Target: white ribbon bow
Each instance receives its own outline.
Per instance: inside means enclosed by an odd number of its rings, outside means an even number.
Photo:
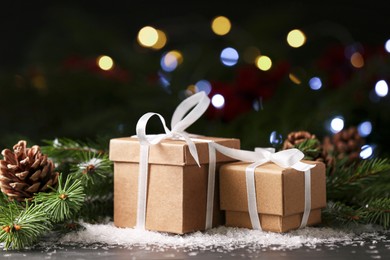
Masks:
[[[272,162],[283,168],[293,168],[299,171],[305,171],[305,208],[300,227],[301,228],[306,227],[311,208],[311,175],[310,177],[311,169],[316,166],[300,162],[304,156],[302,152],[295,148],[281,151],[276,153],[274,148],[256,148],[254,152],[225,147],[216,143],[212,143],[216,150],[227,156],[241,161],[252,162],[246,169],[246,180],[248,204],[248,208],[251,222],[253,229],[261,230],[260,220],[258,214],[256,198],[255,177],[254,173],[256,168],[257,167],[268,162]]]
[[[150,112],[143,115],[136,124],[136,131],[140,144],[140,153],[139,172],[138,191],[137,214],[136,228],[145,229],[146,215],[147,184],[148,172],[149,146],[160,143],[163,140],[168,138],[184,140],[188,145],[190,153],[194,159],[198,166],[200,166],[199,158],[195,144],[193,140],[205,142],[209,143],[209,174],[208,189],[206,211],[206,229],[211,228],[212,223],[213,203],[215,176],[215,166],[216,162],[215,149],[211,145],[212,141],[191,138],[189,134],[184,131],[197,120],[207,109],[211,101],[203,90],[191,96],[181,102],[174,112],[171,121],[171,131],[166,125],[165,120],[160,114]],[[164,134],[150,135],[146,135],[146,126],[149,119],[155,115],[158,116],[161,122],[165,132]],[[188,113],[191,108],[192,110]]]

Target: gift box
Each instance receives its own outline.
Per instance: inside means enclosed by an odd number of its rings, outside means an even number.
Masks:
[[[271,162],[268,162],[255,168],[254,172],[255,192],[257,211],[262,230],[266,231],[281,232],[286,232],[300,227],[305,207],[305,172],[296,170],[292,168],[283,168]],[[248,202],[246,176],[246,169],[250,163],[244,162],[237,162],[224,165],[220,168],[220,189],[221,209],[226,211],[226,226],[230,226],[248,228],[252,228],[251,220],[248,211]],[[315,164],[315,167],[311,169],[310,176],[311,180],[308,185],[311,191],[310,213],[307,221],[307,225],[313,225],[321,223],[321,209],[326,207],[326,189],[325,166],[322,162],[303,161],[308,164]]]
[[[238,139],[207,137],[198,137],[194,140],[198,156],[200,168],[191,154],[188,144],[184,140],[166,139],[149,147],[145,226],[146,230],[160,231],[181,234],[205,229],[206,205],[208,186],[209,156],[209,148],[208,143],[212,141],[228,147],[239,148],[241,143]],[[138,183],[140,160],[140,143],[137,137],[111,138],[110,145],[110,158],[114,163],[114,224],[119,227],[135,227],[137,219]],[[218,177],[215,181],[215,192],[213,208],[213,227],[222,224],[223,217],[219,208]],[[235,160],[216,152],[216,169],[224,163],[231,162]]]

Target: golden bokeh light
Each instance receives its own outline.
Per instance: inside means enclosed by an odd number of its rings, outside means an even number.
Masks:
[[[137,39],[140,45],[146,47],[151,47],[157,43],[159,37],[158,32],[156,29],[150,26],[145,26],[139,31]]]
[[[101,69],[105,71],[111,70],[113,68],[114,64],[114,62],[111,57],[104,55],[97,57],[97,64],[99,67]]]
[[[166,34],[162,31],[157,29],[157,31],[156,29],[158,35],[156,43],[150,47],[156,50],[162,49],[166,44],[167,43],[167,39]]]
[[[287,36],[287,42],[290,46],[294,48],[298,48],[305,44],[306,40],[306,38],[305,34],[301,31],[297,29],[293,29],[295,30],[290,31]]]
[[[167,55],[171,55],[176,58],[178,64],[181,64],[183,61],[183,55],[181,54],[182,53],[176,50],[171,50],[173,51],[169,51],[167,54]]]
[[[269,70],[272,66],[272,61],[268,56],[262,55],[257,57],[255,63],[256,61],[256,66],[261,70],[265,71]]]
[[[356,52],[351,56],[350,61],[353,67],[354,66],[356,68],[362,68],[364,65],[364,59],[362,55],[358,52]]]
[[[299,77],[292,73],[289,73],[289,79],[294,83],[298,85],[302,83],[302,82],[299,78]]]
[[[221,36],[225,35],[229,33],[231,29],[231,23],[229,19],[223,16],[219,16],[215,18],[214,18],[211,24],[212,31],[216,34]]]

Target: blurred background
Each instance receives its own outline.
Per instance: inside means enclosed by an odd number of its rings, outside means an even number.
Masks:
[[[10,147],[22,138],[36,144],[58,137],[64,137],[82,140],[99,138],[107,141],[111,138],[134,135],[138,118],[147,112],[159,112],[169,121],[176,106],[185,98],[198,91],[206,91],[212,100],[209,110],[187,131],[199,134],[241,138],[243,148],[252,149],[256,146],[279,146],[291,131],[306,130],[322,138],[352,126],[358,128],[360,134],[366,138],[371,153],[364,156],[389,155],[390,102],[388,92],[390,76],[390,23],[387,5],[372,1],[362,4],[346,1],[188,1],[181,3],[169,1],[69,1],[8,1],[1,6],[0,41],[0,148]],[[162,127],[153,119],[148,128],[149,133],[162,132]]]

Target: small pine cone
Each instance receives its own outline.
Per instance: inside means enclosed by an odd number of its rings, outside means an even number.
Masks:
[[[305,154],[305,159],[310,160],[320,161],[323,162],[324,160],[321,155],[322,155],[321,151],[322,151],[321,143],[320,142],[315,135],[307,131],[295,131],[297,132],[292,132],[288,134],[287,139],[284,141],[282,149],[284,150],[286,149],[297,148],[298,145],[308,140],[312,140],[315,142],[311,142],[309,146],[303,148],[302,152],[306,153]]]
[[[12,200],[23,201],[26,199],[31,199],[35,193],[48,190],[48,186],[54,187],[57,185],[59,173],[54,171],[54,164],[47,156],[41,153],[39,146],[35,145],[30,148],[26,148],[26,141],[20,140],[13,148],[13,152],[8,149],[4,149],[1,154],[4,156],[3,160],[0,160],[0,190]]]
[[[292,132],[288,134],[287,139],[284,141],[282,150],[293,148],[297,145],[303,142],[308,139],[316,139],[316,136],[306,131],[295,131],[297,132]]]
[[[365,144],[365,139],[360,136],[356,127],[351,127],[341,131],[337,133],[333,136],[332,140],[334,147],[334,151],[338,159],[342,159],[348,156],[348,162],[350,163],[359,160],[360,156],[361,147]]]

